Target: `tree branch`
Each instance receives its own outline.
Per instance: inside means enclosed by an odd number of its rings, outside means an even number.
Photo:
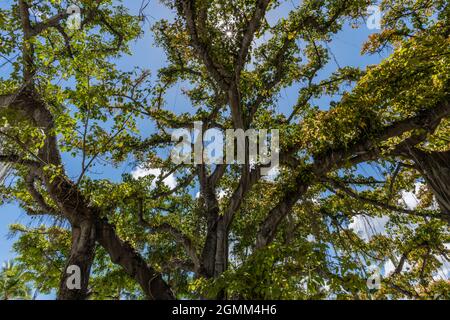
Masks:
[[[346,194],[355,199],[368,204],[384,209],[409,215],[415,216],[435,218],[441,219],[445,221],[445,216],[441,214],[435,214],[431,212],[412,210],[406,209],[399,207],[390,205],[374,199],[372,199],[362,196],[335,179],[327,178],[324,180],[329,183],[335,188],[341,190]],[[328,189],[334,192],[336,191],[333,188]]]
[[[112,262],[122,266],[129,276],[135,279],[140,285],[148,299],[155,300],[172,300],[175,298],[169,287],[164,281],[159,273],[147,264],[143,258],[137,253],[131,245],[122,241],[117,235],[113,226],[105,219],[101,219],[96,221],[96,234],[97,240],[105,249],[111,257]]]
[[[264,18],[267,8],[271,0],[257,0],[256,7],[252,17],[248,23],[245,29],[240,45],[240,49],[237,58],[235,69],[235,74],[236,82],[240,78],[240,74],[245,65],[249,52],[250,47],[255,35],[255,34],[260,27]]]
[[[316,182],[318,177],[322,177],[329,172],[334,169],[349,162],[353,164],[366,161],[380,154],[381,150],[377,146],[382,142],[394,137],[400,136],[404,133],[416,129],[431,128],[435,128],[435,124],[445,117],[450,116],[450,103],[446,101],[433,108],[419,112],[413,117],[398,121],[380,130],[361,138],[356,139],[348,148],[331,149],[323,153],[316,156],[314,162],[298,172],[295,178],[295,188],[289,188],[279,202],[269,213],[261,225],[257,235],[256,247],[261,248],[267,245],[274,239],[278,227],[283,219],[296,203],[307,191],[312,183]]]
[[[179,0],[177,1],[181,6],[181,12],[185,19],[187,28],[191,39],[191,43],[195,51],[198,56],[204,63],[209,73],[222,89],[227,90],[229,86],[229,76],[226,71],[222,67],[215,63],[213,59],[210,54],[208,45],[202,42],[197,28],[195,10],[196,0]]]
[[[58,215],[59,211],[52,207],[48,204],[47,203],[42,195],[35,187],[35,176],[34,172],[30,172],[27,176],[25,180],[28,192],[29,192],[35,202],[40,206],[41,210],[42,210],[47,213],[53,215]]]
[[[197,252],[193,243],[191,239],[179,230],[168,223],[163,223],[157,226],[154,226],[150,223],[144,218],[144,214],[143,199],[138,202],[139,209],[138,207],[138,220],[141,225],[145,228],[151,231],[152,233],[160,231],[161,232],[165,232],[171,234],[179,244],[183,245],[185,249],[187,254],[190,258],[194,264],[196,270],[199,270],[200,266],[200,261]]]

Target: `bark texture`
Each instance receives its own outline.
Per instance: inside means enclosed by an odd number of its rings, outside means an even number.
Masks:
[[[411,148],[410,151],[411,156],[419,170],[424,177],[428,185],[431,189],[447,222],[450,224],[450,151],[442,152],[428,152],[420,150],[416,148]]]
[[[95,246],[96,242],[95,235],[95,225],[90,221],[87,220],[82,222],[80,226],[72,226],[72,244],[69,258],[66,263],[65,272],[63,272],[57,299],[60,300],[85,300],[89,293],[88,288],[91,268],[95,255]],[[76,266],[80,269],[81,289],[70,289],[67,283],[70,279],[67,279],[72,275],[66,271],[71,266]]]

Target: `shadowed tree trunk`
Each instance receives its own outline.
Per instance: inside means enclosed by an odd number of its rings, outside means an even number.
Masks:
[[[95,255],[95,246],[96,242],[95,233],[95,225],[90,220],[83,220],[79,226],[72,226],[72,245],[70,255],[66,263],[65,270],[67,272],[63,272],[57,299],[60,300],[83,300],[87,298],[88,294],[88,287],[91,268]],[[70,277],[74,275],[67,270],[72,266],[76,266],[80,272],[80,289],[76,289],[69,287],[68,282]]]
[[[147,265],[144,259],[129,245],[120,240],[115,231],[113,226],[104,220],[99,220],[99,211],[89,206],[77,186],[65,176],[59,175],[53,176],[51,172],[47,173],[43,169],[43,165],[48,164],[62,168],[62,164],[56,138],[52,131],[53,125],[53,118],[43,102],[31,91],[23,91],[14,96],[3,97],[7,104],[0,105],[14,108],[35,123],[45,131],[46,137],[43,148],[39,152],[39,158],[43,163],[33,163],[33,170],[41,177],[50,196],[58,207],[59,214],[66,218],[72,225],[72,241],[71,252],[62,275],[57,299],[66,300],[86,299],[88,292],[88,285],[91,266],[94,258],[96,241],[105,248],[114,263],[121,265],[130,276],[136,279],[148,299],[159,299],[163,300],[174,299],[172,292],[159,273]],[[76,290],[67,288],[67,281],[70,276],[67,272],[68,266],[76,266],[80,268],[81,274],[81,289]]]
[[[228,256],[228,229],[229,223],[226,215],[221,215],[217,198],[216,182],[224,172],[224,166],[218,167],[216,171],[210,176],[206,176],[205,166],[201,165],[199,168],[199,176],[201,192],[204,202],[205,215],[207,219],[207,234],[201,257],[201,267],[199,271],[199,275],[208,279],[218,278],[223,272],[227,270]],[[220,300],[224,299],[226,295],[224,291],[217,293],[216,299]]]
[[[446,218],[446,222],[450,223],[450,151],[442,152],[433,152],[423,151],[416,148],[410,148],[410,154],[416,165],[431,189],[442,212]]]

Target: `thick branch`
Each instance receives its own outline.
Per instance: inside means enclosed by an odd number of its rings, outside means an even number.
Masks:
[[[30,40],[31,39],[33,30],[31,25],[29,11],[29,6],[25,0],[19,0],[19,11],[21,20],[23,35],[22,55],[23,59],[23,73],[24,81],[27,83],[32,80],[34,73],[34,47]]]
[[[143,258],[137,253],[131,245],[122,241],[117,235],[114,228],[106,219],[96,221],[96,234],[97,240],[105,249],[111,257],[112,262],[122,266],[129,276],[135,279],[140,285],[143,291],[146,295],[148,299],[157,300],[173,300],[174,296],[168,285],[164,281],[159,273],[147,264]]]
[[[375,132],[357,140],[347,149],[332,149],[316,157],[314,163],[299,172],[295,178],[295,182],[296,188],[289,188],[275,207],[271,210],[261,226],[257,236],[256,247],[261,248],[267,245],[274,239],[278,227],[282,220],[292,209],[295,204],[307,191],[312,183],[316,182],[318,178],[350,161],[353,164],[366,161],[380,154],[381,150],[377,147],[380,143],[414,129],[435,128],[435,124],[445,117],[450,116],[450,103],[445,102],[436,107],[420,112],[414,117],[402,120],[384,128],[382,131]]]
[[[346,186],[340,182],[336,180],[327,178],[326,181],[331,184],[335,188],[341,190],[346,194],[351,197],[364,203],[387,210],[401,213],[414,216],[437,218],[445,220],[445,216],[441,214],[435,214],[430,212],[405,209],[397,206],[393,206],[374,199],[372,199],[362,196],[356,192]],[[330,190],[334,191],[333,189]]]
[[[249,52],[250,47],[255,35],[255,34],[260,27],[264,18],[267,8],[271,0],[257,0],[256,7],[252,17],[248,23],[245,29],[242,39],[236,63],[235,72],[236,79],[239,79],[241,70],[244,68]]]
[[[196,53],[203,62],[209,73],[216,82],[220,85],[222,89],[227,90],[229,85],[228,75],[223,68],[215,63],[209,51],[208,45],[204,43],[200,38],[196,23],[195,7],[196,1],[194,0],[179,0],[182,8],[182,13],[185,19],[187,28],[191,39],[191,43]]]
[[[25,182],[26,182],[27,189],[30,194],[35,202],[36,202],[43,211],[49,214],[51,214],[56,215],[60,213],[48,204],[47,203],[42,195],[35,187],[35,176],[34,172],[31,172],[27,177]]]
[[[70,15],[66,13],[68,12],[61,12],[45,21],[39,23],[35,25],[34,26],[30,32],[30,36],[34,36],[38,35],[47,29],[53,27],[57,27],[63,19],[67,18]]]
[[[0,163],[10,163],[24,165],[30,167],[34,169],[38,168],[41,165],[37,162],[32,160],[24,159],[17,155],[1,155],[0,153]]]

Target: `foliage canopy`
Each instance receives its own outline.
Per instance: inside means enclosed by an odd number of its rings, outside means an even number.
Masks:
[[[304,0],[272,24],[267,17],[286,3],[280,0],[163,0],[174,16],[151,24],[156,45],[165,50],[166,65],[152,74],[145,69],[121,70],[118,61],[130,52],[130,44],[143,35],[145,16],[132,16],[118,0],[80,1],[83,17],[80,30],[70,30],[66,25],[68,2],[63,0],[40,2],[18,0],[0,11],[0,56],[11,70],[0,79],[0,175],[0,202],[18,202],[25,212],[44,224],[37,226],[12,225],[18,264],[26,274],[26,281],[45,294],[57,289],[59,299],[170,299],[174,298],[293,299],[394,299],[398,298],[425,299],[450,298],[450,283],[436,274],[448,258],[450,211],[450,24],[450,8],[447,0],[382,0],[383,30],[370,36],[362,49],[363,54],[390,53],[388,58],[369,68],[340,67],[324,77],[323,71],[332,59],[329,45],[345,26],[363,27],[370,0]],[[269,178],[260,177],[259,165],[174,165],[166,155],[172,146],[171,129],[192,127],[194,121],[202,121],[205,129],[280,129],[280,164],[278,173]],[[119,166],[130,162],[154,174],[137,178],[125,173],[119,180],[95,177],[92,173],[97,165]],[[381,267],[393,263],[393,270],[383,276],[381,290],[369,290],[366,281],[371,274],[370,266]],[[384,233],[370,232],[368,238],[349,227],[363,221],[386,221]],[[182,84],[189,111],[179,112],[167,102],[177,84]],[[78,264],[82,272],[81,290],[68,290],[66,267]],[[283,88],[299,88],[295,105],[279,107]],[[61,158],[79,162],[81,170],[76,177],[69,175]],[[408,207],[401,201],[407,191],[417,196],[417,207]],[[175,185],[167,184],[167,178],[175,178]],[[19,293],[29,293],[25,283]],[[42,13],[39,20],[32,17],[35,12]],[[142,123],[154,130],[142,130]],[[316,101],[329,101],[325,106]]]

